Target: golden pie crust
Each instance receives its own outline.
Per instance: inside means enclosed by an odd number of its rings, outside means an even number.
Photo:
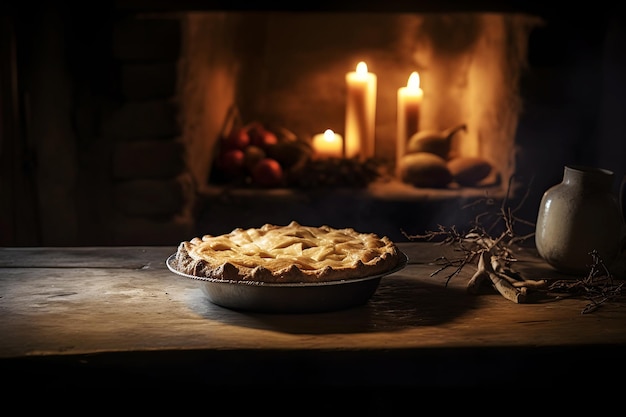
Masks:
[[[175,257],[176,269],[183,273],[199,277],[235,281],[246,281],[274,283],[325,282],[358,278],[381,274],[391,270],[399,264],[400,253],[396,246],[389,238],[370,233],[360,233],[351,228],[335,229],[328,226],[315,227],[302,225],[293,221],[285,226],[266,224],[262,227],[245,229],[237,228],[227,234],[215,236],[207,235],[180,242]]]

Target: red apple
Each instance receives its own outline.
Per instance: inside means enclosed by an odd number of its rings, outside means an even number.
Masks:
[[[238,149],[242,150],[250,144],[250,136],[247,129],[240,127],[234,127],[229,134],[222,138],[222,146],[223,150]]]
[[[281,185],[284,176],[282,167],[279,162],[272,158],[264,158],[257,163],[253,168],[251,173],[253,182],[256,184],[266,187],[273,187]]]
[[[229,177],[236,177],[243,174],[245,165],[245,155],[243,150],[239,149],[229,149],[221,152],[217,160],[218,167]]]
[[[278,139],[275,133],[267,129],[263,126],[259,124],[255,124],[249,128],[248,132],[250,140],[250,144],[261,148],[266,150],[272,146],[278,144]]]

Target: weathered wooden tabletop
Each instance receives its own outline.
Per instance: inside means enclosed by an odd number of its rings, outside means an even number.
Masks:
[[[471,263],[448,281],[451,269],[432,275],[440,267],[432,261],[445,254],[450,259],[460,255],[451,248],[423,242],[398,244],[410,259],[406,268],[383,278],[375,294],[365,305],[333,312],[306,314],[270,314],[233,311],[210,303],[200,288],[200,282],[175,275],[165,265],[166,258],[175,251],[175,247],[0,248],[0,362],[5,372],[58,374],[60,369],[72,376],[106,372],[146,376],[159,383],[193,375],[197,383],[237,384],[246,381],[298,379],[313,383],[358,384],[480,385],[544,370],[543,383],[558,377],[559,384],[582,371],[569,362],[574,354],[585,372],[591,367],[614,369],[622,364],[603,365],[597,354],[614,354],[626,348],[626,305],[622,302],[607,303],[591,314],[581,314],[587,299],[539,296],[524,304],[515,304],[489,288],[479,295],[468,294],[465,286],[477,267]],[[519,267],[528,278],[563,279],[528,249],[521,251]]]

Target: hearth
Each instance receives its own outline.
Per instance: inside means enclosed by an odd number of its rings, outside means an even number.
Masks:
[[[2,53],[4,64],[2,80],[2,195],[2,245],[76,245],[172,244],[200,233],[224,233],[234,228],[295,221],[374,231],[402,241],[404,231],[414,234],[445,224],[467,225],[483,210],[494,210],[505,200],[514,207],[523,203],[517,215],[534,222],[542,192],[560,180],[565,163],[588,164],[613,170],[619,179],[623,174],[625,123],[619,113],[624,95],[619,51],[625,37],[617,15],[605,9],[565,18],[537,5],[498,7],[485,3],[469,6],[396,4],[351,6],[302,5],[297,9],[226,7],[214,2],[102,2],[98,17],[65,3],[32,9],[16,6],[3,16]],[[221,138],[232,125],[232,112],[235,107],[241,124],[260,122],[283,129],[305,143],[329,127],[346,138],[347,73],[363,60],[377,77],[374,158],[378,176],[355,184],[263,187],[245,180],[213,176]],[[482,158],[493,168],[483,180],[467,187],[453,181],[442,186],[415,186],[399,177],[397,95],[413,71],[418,72],[424,94],[419,117],[419,129],[441,131],[460,124],[467,126],[452,137],[451,152],[457,156]],[[319,173],[345,179],[345,170]]]

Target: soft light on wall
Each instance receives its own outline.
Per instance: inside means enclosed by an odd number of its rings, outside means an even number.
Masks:
[[[195,96],[195,104],[210,121],[199,122],[193,107],[186,109],[183,119],[193,142],[214,143],[219,126],[229,104],[237,105],[245,122],[261,121],[286,127],[301,137],[310,137],[330,126],[345,138],[346,87],[345,74],[354,68],[355,62],[366,61],[368,66],[378,76],[374,155],[393,164],[396,158],[397,114],[397,89],[406,84],[406,75],[419,70],[424,95],[419,128],[443,130],[465,122],[467,129],[454,136],[456,153],[468,156],[482,156],[491,162],[502,176],[505,183],[514,170],[514,140],[519,110],[518,82],[524,63],[528,33],[537,22],[536,18],[522,14],[461,13],[453,14],[385,14],[201,13],[190,13],[184,18],[193,24],[187,25],[186,50],[195,52],[184,57],[187,66],[208,77],[219,76],[220,83],[204,82],[205,95],[201,97],[193,86],[198,84],[189,70],[183,82],[182,96]],[[206,31],[197,24],[201,21],[219,30]],[[227,52],[227,60],[217,58],[216,51]],[[197,168],[200,182],[207,170]]]

